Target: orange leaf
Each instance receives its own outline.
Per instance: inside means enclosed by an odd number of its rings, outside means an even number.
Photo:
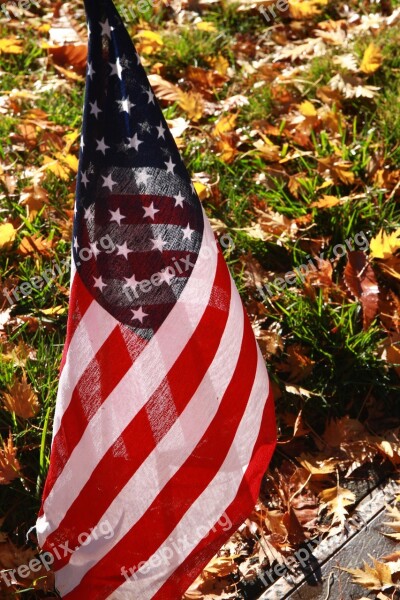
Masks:
[[[17,450],[13,443],[12,437],[10,432],[7,442],[3,442],[3,448],[0,447],[0,484],[2,485],[10,483],[11,481],[20,476],[20,470],[21,468],[18,460],[16,456]]]

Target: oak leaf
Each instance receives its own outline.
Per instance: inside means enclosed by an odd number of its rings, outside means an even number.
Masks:
[[[319,495],[322,502],[322,509],[326,508],[328,516],[333,516],[332,525],[338,524],[342,526],[344,525],[348,512],[346,507],[355,503],[356,498],[354,493],[347,489],[340,487],[338,484],[337,486],[323,490]]]

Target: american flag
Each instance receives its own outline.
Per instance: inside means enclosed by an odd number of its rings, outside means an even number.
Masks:
[[[89,47],[85,105],[75,211],[69,318],[55,413],[50,465],[37,526],[39,545],[53,556],[57,590],[68,600],[112,599],[119,600],[179,599],[204,566],[253,509],[262,478],[274,448],[276,435],[274,413],[266,368],[238,293],[130,38],[111,0],[87,0]]]

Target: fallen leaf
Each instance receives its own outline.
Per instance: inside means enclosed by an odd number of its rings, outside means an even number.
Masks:
[[[386,564],[373,559],[374,566],[372,567],[364,561],[364,569],[351,569],[340,567],[343,571],[350,573],[353,577],[353,583],[360,585],[365,588],[371,590],[386,590],[394,585],[391,574],[390,569]]]
[[[204,109],[204,101],[202,95],[196,92],[184,92],[180,90],[179,93],[179,99],[178,103],[181,108],[185,111],[191,121],[197,122],[202,118]]]
[[[319,496],[320,496],[322,503],[321,509],[326,508],[328,516],[332,516],[332,526],[338,524],[342,526],[344,525],[348,515],[347,506],[354,504],[356,498],[354,493],[347,489],[341,487],[338,485],[334,487],[326,489],[320,492]]]
[[[23,41],[16,38],[5,38],[0,40],[0,54],[4,53],[9,54],[21,54],[23,51]]]
[[[369,75],[375,73],[379,69],[383,62],[383,57],[380,48],[371,42],[365,51],[360,67],[360,70],[364,73]]]
[[[371,239],[370,244],[370,257],[383,260],[391,258],[400,248],[400,227],[393,232],[389,234],[381,229],[377,236]]]
[[[7,442],[2,441],[3,448],[0,447],[0,485],[4,485],[9,483],[20,476],[20,465],[16,455],[17,454],[17,450],[13,443],[12,437],[10,432]]]
[[[0,249],[7,249],[11,246],[15,239],[17,234],[17,231],[11,223],[5,223],[0,225]]]
[[[83,44],[66,44],[62,46],[48,46],[48,51],[54,63],[59,66],[64,68],[71,69],[80,75],[84,75],[86,73],[87,59],[87,46]]]
[[[375,273],[364,252],[360,251],[348,251],[348,262],[344,271],[344,280],[348,288],[354,296],[360,300],[363,310],[363,323],[364,329],[368,329],[378,312],[379,298],[379,288]]]
[[[3,393],[3,404],[5,409],[16,414],[16,415],[25,419],[28,419],[35,416],[40,409],[38,398],[30,383],[27,382],[26,374],[25,373],[20,381],[14,381],[13,385],[8,388],[8,392]]]

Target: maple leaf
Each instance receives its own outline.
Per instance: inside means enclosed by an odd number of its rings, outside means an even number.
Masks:
[[[374,566],[373,567],[364,561],[364,569],[351,569],[340,567],[343,571],[350,573],[353,577],[353,582],[369,590],[384,590],[393,586],[394,584],[389,566],[386,564],[373,559]]]
[[[204,110],[204,101],[202,95],[196,92],[187,92],[179,91],[179,105],[187,114],[189,119],[195,122],[199,121],[202,118]]]
[[[370,43],[365,52],[360,66],[360,70],[364,73],[369,75],[375,73],[379,69],[383,62],[383,57],[380,48],[375,45],[374,43]]]
[[[333,516],[332,525],[338,524],[343,527],[348,513],[346,506],[352,505],[356,499],[355,494],[349,490],[341,487],[338,484],[337,486],[323,490],[319,495],[322,501],[321,509],[326,508],[328,516]]]

